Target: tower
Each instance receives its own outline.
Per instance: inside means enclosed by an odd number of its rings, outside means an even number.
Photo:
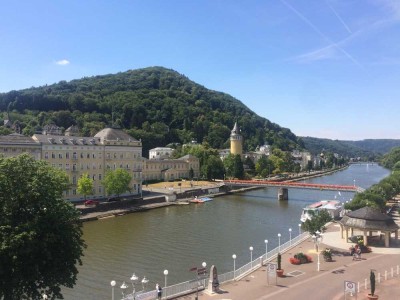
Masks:
[[[231,132],[230,139],[230,152],[232,155],[236,155],[238,154],[242,156],[243,152],[243,138],[240,132],[239,125],[238,127],[237,122],[235,122],[234,127]]]

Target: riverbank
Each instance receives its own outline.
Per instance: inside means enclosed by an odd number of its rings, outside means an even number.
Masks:
[[[162,182],[146,185],[143,189],[143,197],[130,199],[111,203],[103,202],[96,206],[86,207],[82,204],[75,206],[82,214],[80,218],[82,222],[94,221],[104,219],[121,216],[132,213],[143,212],[152,209],[167,207],[173,205],[187,204],[192,199],[196,196],[201,196],[216,197],[258,189],[265,188],[261,186],[255,186],[237,187],[236,189],[228,188],[220,181],[179,181],[175,182]],[[322,171],[316,171],[309,173],[303,173],[281,180],[290,182],[303,180],[331,174],[345,169],[349,166],[345,166],[334,170]]]

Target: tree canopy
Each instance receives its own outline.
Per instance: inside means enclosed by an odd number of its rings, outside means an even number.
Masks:
[[[0,158],[0,299],[42,299],[42,294],[46,293],[49,299],[61,298],[60,286],[73,287],[77,278],[77,264],[82,264],[81,259],[85,245],[82,236],[81,225],[78,212],[73,205],[63,200],[62,195],[68,184],[68,178],[64,172],[53,168],[43,161],[37,161],[27,154],[9,158]]]
[[[127,191],[130,191],[131,187],[129,185],[131,181],[132,177],[129,173],[129,172],[124,169],[119,168],[115,170],[113,170],[107,171],[107,172],[103,181],[103,184],[106,190],[108,195],[116,194],[118,196]]]
[[[175,71],[159,67],[152,67],[113,74],[90,77],[69,81],[61,81],[55,84],[4,93],[0,93],[0,111],[9,111],[11,121],[19,121],[24,134],[31,135],[45,125],[51,123],[64,128],[77,124],[83,136],[93,135],[106,126],[114,124],[126,130],[134,137],[143,141],[143,151],[146,156],[150,148],[171,143],[187,143],[195,140],[208,143],[210,147],[218,149],[225,148],[229,145],[229,134],[236,120],[244,137],[244,150],[254,150],[258,145],[268,144],[286,150],[290,150],[303,147],[302,143],[291,131],[257,115],[240,101],[225,93],[210,90],[192,81]],[[0,119],[1,125],[6,117],[5,113]]]
[[[84,199],[86,200],[87,195],[93,194],[93,179],[90,178],[88,174],[89,173],[85,173],[78,179],[77,186],[77,192],[82,195],[84,195]]]

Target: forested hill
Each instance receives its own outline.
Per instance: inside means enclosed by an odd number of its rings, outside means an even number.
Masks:
[[[400,140],[396,139],[369,139],[357,141],[338,140],[334,140],[310,137],[302,137],[305,146],[310,152],[314,154],[318,154],[324,151],[334,152],[346,157],[361,157],[362,159],[371,160],[375,159],[377,157],[389,152],[396,147],[400,147]]]
[[[83,136],[91,136],[106,126],[117,125],[126,130],[133,136],[143,141],[143,154],[146,155],[148,149],[173,143],[185,143],[195,139],[199,142],[207,141],[212,148],[227,148],[229,144],[229,136],[235,121],[240,125],[244,138],[246,150],[253,150],[257,146],[267,143],[283,150],[289,150],[303,147],[302,143],[291,131],[257,115],[238,100],[229,95],[207,89],[173,70],[157,67],[152,67],[113,74],[85,78],[68,82],[64,81],[54,84],[0,94],[0,111],[3,119],[7,118],[6,111],[9,111],[10,118],[13,122],[18,121],[24,134],[30,135],[46,124],[53,123],[66,129],[73,124],[78,125]]]

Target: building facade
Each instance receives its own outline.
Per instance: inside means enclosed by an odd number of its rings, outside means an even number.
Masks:
[[[148,181],[171,181],[184,178],[190,178],[190,173],[193,169],[193,177],[199,177],[200,166],[199,159],[192,155],[187,155],[177,159],[163,159],[159,160],[155,159],[144,159],[143,164],[143,180]]]

